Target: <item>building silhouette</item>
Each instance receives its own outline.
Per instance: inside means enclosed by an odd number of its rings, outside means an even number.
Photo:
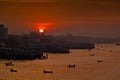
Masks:
[[[8,34],[8,28],[7,28],[2,24],[0,24],[0,40],[5,40],[7,38]]]

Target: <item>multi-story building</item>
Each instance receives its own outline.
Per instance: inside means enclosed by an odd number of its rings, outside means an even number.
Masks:
[[[0,40],[3,40],[7,38],[8,34],[8,28],[7,28],[2,24],[0,24]]]

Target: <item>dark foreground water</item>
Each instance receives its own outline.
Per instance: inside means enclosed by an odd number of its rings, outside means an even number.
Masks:
[[[51,54],[47,55],[50,57],[46,60],[42,60],[24,61],[11,61],[16,65],[12,66],[5,66],[5,63],[9,61],[5,60],[0,60],[0,80],[120,80],[120,46],[117,46],[113,44],[108,44],[106,45],[96,45],[96,49],[90,51],[86,50],[71,50],[72,53],[68,54]],[[76,67],[74,68],[68,68],[67,65],[69,64],[76,64]],[[53,71],[53,73],[43,73],[43,69]],[[17,70],[19,72],[14,72],[12,73],[11,74],[10,69],[13,68]],[[104,62],[97,62],[97,60],[101,60]],[[95,54],[94,56],[90,56],[90,54]]]

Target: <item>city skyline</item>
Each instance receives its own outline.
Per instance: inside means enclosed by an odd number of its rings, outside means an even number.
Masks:
[[[5,25],[9,29],[9,33],[18,34],[29,32],[29,30],[33,29],[33,27],[37,27],[42,25],[43,24],[47,24],[47,29],[46,33],[49,34],[55,35],[68,34],[79,35],[83,36],[100,37],[120,37],[119,32],[120,34],[120,10],[119,12],[120,6],[120,1],[116,0],[108,0],[110,1],[104,0],[90,0],[92,1],[86,0],[79,0],[81,1],[75,0],[0,0],[0,23]]]

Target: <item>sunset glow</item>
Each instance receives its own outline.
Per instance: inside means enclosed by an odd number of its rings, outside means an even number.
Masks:
[[[11,34],[15,34],[28,33],[29,29],[32,31],[35,31],[39,33],[40,28],[41,29],[44,29],[44,33],[53,35],[57,35],[68,34],[68,33],[76,35],[80,35],[98,37],[118,37],[120,32],[120,0],[0,0],[0,11],[1,9],[0,16],[0,23],[2,23],[6,25],[9,29],[9,33]]]
[[[32,30],[38,32],[43,33],[47,31],[49,26],[48,25],[47,23],[34,23],[33,26]]]
[[[39,32],[42,33],[44,32],[44,29],[39,29]]]

